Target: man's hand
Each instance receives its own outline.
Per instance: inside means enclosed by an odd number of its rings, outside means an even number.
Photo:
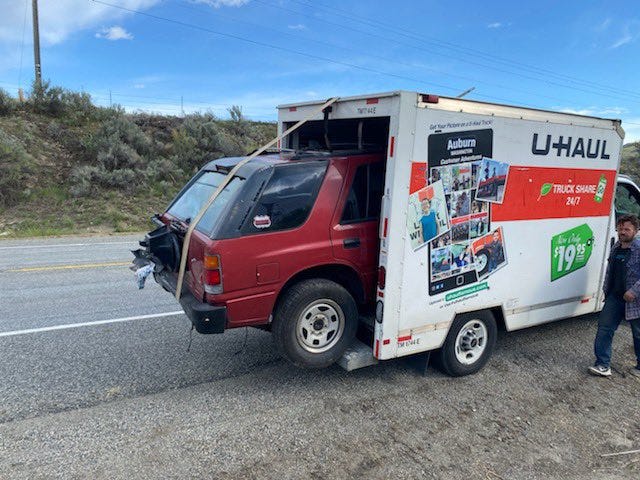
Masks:
[[[636,299],[636,297],[634,293],[630,290],[629,290],[624,293],[623,298],[626,302],[634,302]]]

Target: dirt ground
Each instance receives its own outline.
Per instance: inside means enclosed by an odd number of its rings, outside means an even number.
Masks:
[[[402,359],[348,373],[337,367],[313,372],[297,370],[272,354],[268,333],[252,333],[245,352],[238,356],[229,355],[228,362],[242,362],[262,356],[263,362],[241,373],[205,383],[134,398],[115,398],[98,405],[0,424],[0,478],[95,478],[346,479],[430,478],[439,479],[640,479],[640,452],[607,457],[602,455],[640,449],[640,380],[626,374],[634,359],[629,327],[622,327],[615,339],[613,377],[605,379],[588,376],[585,369],[592,361],[591,348],[596,325],[592,316],[500,335],[497,350],[489,364],[475,376],[453,379],[432,370],[423,377]]]

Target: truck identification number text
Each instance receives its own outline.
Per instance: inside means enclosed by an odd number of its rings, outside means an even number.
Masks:
[[[376,113],[376,108],[375,106],[373,107],[365,107],[357,108],[357,113],[361,115],[372,115]]]

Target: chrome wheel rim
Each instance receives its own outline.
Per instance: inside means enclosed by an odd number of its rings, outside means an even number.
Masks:
[[[298,342],[302,348],[311,353],[322,353],[332,348],[341,339],[345,326],[345,316],[340,306],[335,302],[329,299],[318,299],[306,307],[298,319],[296,327],[296,334]]]
[[[461,364],[468,365],[473,364],[479,360],[486,349],[488,334],[487,326],[481,321],[476,319],[467,322],[460,330],[456,338],[455,347],[455,352],[456,358]]]

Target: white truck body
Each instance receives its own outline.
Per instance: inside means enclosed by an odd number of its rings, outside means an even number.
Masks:
[[[389,117],[389,131],[385,185],[380,222],[380,266],[387,272],[384,288],[378,287],[373,357],[388,359],[441,348],[456,314],[489,309],[509,331],[600,310],[603,274],[610,245],[615,233],[613,202],[624,134],[618,121],[435,96],[403,91],[344,98],[333,104],[328,120]],[[309,115],[322,101],[279,106],[279,134],[289,125]],[[620,179],[637,196],[637,188],[630,180]],[[429,214],[424,211],[425,198],[429,204]],[[320,113],[313,120],[324,120]]]

